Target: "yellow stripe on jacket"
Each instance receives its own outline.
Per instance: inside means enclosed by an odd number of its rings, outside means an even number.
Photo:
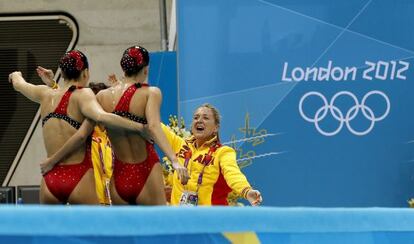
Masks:
[[[197,189],[197,182],[201,172],[204,170],[201,184],[198,191],[198,205],[228,205],[227,200],[228,194],[233,190],[240,196],[245,188],[250,188],[250,185],[238,166],[236,160],[236,153],[233,148],[226,146],[221,146],[213,153],[211,162],[206,164],[204,160],[211,146],[218,142],[216,137],[215,137],[198,148],[195,145],[194,139],[190,138],[186,140],[178,136],[162,123],[162,128],[169,142],[177,156],[181,164],[184,165],[185,158],[183,153],[187,150],[192,150],[192,156],[188,164],[188,168],[190,179],[186,186],[182,185],[178,178],[176,173],[174,173],[173,184],[173,188],[171,196],[171,205],[178,205],[182,192],[186,190],[195,192]]]
[[[108,194],[110,192],[105,188],[109,185],[109,181],[112,176],[113,166],[113,161],[111,145],[105,129],[101,129],[99,126],[95,126],[92,136],[91,154],[92,158],[96,186],[96,190],[98,198],[101,204],[110,204],[110,198]]]

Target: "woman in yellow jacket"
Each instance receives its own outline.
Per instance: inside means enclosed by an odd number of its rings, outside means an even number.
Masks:
[[[178,178],[177,174],[174,172],[171,200],[171,205],[228,205],[227,199],[229,192],[234,191],[249,201],[253,205],[258,205],[263,201],[260,192],[253,189],[239,168],[236,161],[236,153],[234,149],[230,147],[221,145],[219,139],[218,132],[220,124],[220,117],[216,108],[209,104],[204,104],[197,109],[194,114],[191,129],[192,135],[189,139],[184,139],[178,136],[164,125],[162,127],[181,164],[187,168],[190,179],[187,184],[183,185]]]

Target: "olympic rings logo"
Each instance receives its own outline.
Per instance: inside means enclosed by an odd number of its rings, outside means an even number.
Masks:
[[[314,91],[308,92],[300,99],[299,106],[299,112],[303,119],[314,124],[318,132],[325,136],[334,136],[340,132],[344,124],[353,135],[362,136],[368,134],[373,128],[376,122],[380,121],[386,118],[390,110],[390,102],[388,97],[381,91],[374,90],[367,93],[362,99],[361,104],[355,95],[348,91],[342,91],[335,94],[331,99],[329,103],[325,96],[318,92]],[[373,111],[373,109],[366,105],[367,99],[373,95],[379,95],[385,100],[386,106],[385,112],[380,116],[376,116]],[[323,106],[319,108],[313,116],[307,116],[303,110],[303,104],[306,99],[312,96],[319,97],[323,102]],[[363,116],[370,121],[370,125],[366,130],[358,131],[353,128],[350,123],[358,114],[361,110]],[[319,124],[328,114],[328,111],[333,117],[333,118],[339,122],[339,126],[334,130],[329,132],[322,129]],[[355,104],[344,114],[335,104],[336,99],[341,96],[346,96],[351,97]]]

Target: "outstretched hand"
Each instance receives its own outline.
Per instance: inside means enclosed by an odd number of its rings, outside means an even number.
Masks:
[[[108,75],[108,81],[110,86],[114,86],[118,84],[119,81],[118,80],[115,74],[111,73],[113,74]]]
[[[190,177],[189,177],[188,173],[187,168],[182,165],[177,161],[176,162],[172,162],[172,166],[177,173],[179,179],[183,185],[186,185]]]
[[[54,75],[54,74],[52,70],[50,69],[46,69],[40,66],[39,65],[36,69],[36,71],[38,75],[44,83],[48,86],[52,87],[55,83],[54,79],[53,81]]]
[[[256,190],[250,189],[252,190],[249,190],[246,196],[246,198],[250,203],[253,206],[257,206],[261,204],[262,202],[262,197],[260,192]]]
[[[17,77],[15,76],[19,76],[22,77],[22,73],[20,71],[17,71],[10,73],[8,79],[9,83],[13,83],[13,80]]]

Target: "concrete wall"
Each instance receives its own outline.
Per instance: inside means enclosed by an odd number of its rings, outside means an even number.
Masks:
[[[116,1],[102,0],[15,0],[0,0],[0,13],[31,13],[63,11],[72,15],[79,25],[79,38],[76,48],[84,52],[88,57],[90,63],[91,81],[98,82],[105,82],[109,73],[114,73],[121,77],[122,73],[119,63],[123,50],[128,47],[137,44],[144,46],[150,51],[160,51],[160,38],[159,0],[120,0]],[[38,185],[41,178],[39,166],[39,162],[46,157],[41,131],[41,126],[38,124],[34,133],[23,156],[11,178],[9,185]],[[171,0],[167,0],[167,12],[170,16]]]

